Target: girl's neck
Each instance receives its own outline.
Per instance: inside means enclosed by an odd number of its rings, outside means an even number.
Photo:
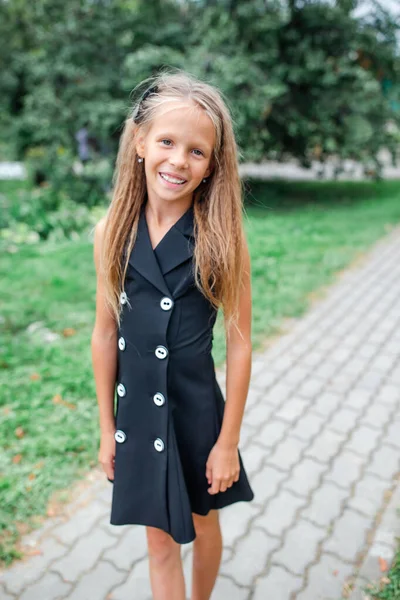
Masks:
[[[144,208],[147,221],[152,223],[157,227],[161,227],[175,222],[189,209],[192,204],[193,200],[189,200],[185,199],[181,201],[171,202],[163,200],[163,201],[153,201],[148,198]]]

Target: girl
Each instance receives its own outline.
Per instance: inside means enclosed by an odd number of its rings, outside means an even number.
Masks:
[[[235,502],[254,499],[238,449],[241,423],[249,384],[251,365],[251,307],[250,262],[242,226],[242,203],[236,146],[230,116],[218,90],[181,71],[159,73],[134,107],[124,127],[117,159],[113,198],[107,214],[95,227],[94,254],[97,276],[96,318],[92,339],[92,357],[100,417],[101,438],[99,460],[113,487],[111,524],[142,524],[146,526],[151,584],[154,600],[185,600],[185,587],[179,545],[193,541],[193,582],[191,600],[209,600],[217,576],[223,547],[217,510]],[[214,324],[219,306],[224,310],[227,345],[226,404],[217,382],[211,353]],[[114,412],[115,384],[117,396]]]

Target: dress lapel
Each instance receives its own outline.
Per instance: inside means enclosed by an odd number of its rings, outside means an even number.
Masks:
[[[138,225],[137,237],[128,262],[145,278],[164,294],[170,296],[171,294],[164,277],[168,272],[190,259],[193,255],[194,247],[193,229],[194,223],[193,207],[191,206],[173,226],[166,233],[154,250],[152,247],[145,216],[145,211],[143,206],[140,215]]]
[[[142,208],[139,218],[137,236],[130,255],[129,262],[139,273],[166,296],[171,296],[170,292],[162,274],[154,252],[151,243],[148,231],[145,217],[144,208]]]
[[[191,206],[173,226],[169,230],[156,247],[154,251],[161,269],[162,274],[165,275],[170,271],[193,257],[194,248],[193,227],[194,222],[193,207]]]

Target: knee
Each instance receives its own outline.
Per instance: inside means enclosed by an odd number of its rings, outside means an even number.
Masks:
[[[196,537],[201,538],[213,537],[216,534],[220,534],[219,514],[217,510],[212,510],[205,516],[201,515],[193,514],[193,518],[196,535]]]
[[[149,560],[154,564],[161,566],[166,565],[177,560],[180,556],[180,545],[175,542],[169,534],[159,529],[150,527],[146,527]]]

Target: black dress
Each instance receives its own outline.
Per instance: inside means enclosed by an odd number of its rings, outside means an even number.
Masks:
[[[224,411],[224,399],[216,379],[212,353],[213,326],[218,312],[194,285],[193,264],[193,206],[169,230],[153,251],[143,206],[139,220],[137,238],[130,256],[123,292],[120,297],[122,316],[118,337],[118,362],[116,388],[116,448],[114,481],[110,522],[115,525],[140,524],[159,528],[169,533],[176,542],[183,544],[195,540],[192,512],[202,515],[238,501],[250,501],[254,498],[240,457],[240,478],[226,491],[211,495],[207,491],[209,486],[205,475],[207,458],[219,435]]]

